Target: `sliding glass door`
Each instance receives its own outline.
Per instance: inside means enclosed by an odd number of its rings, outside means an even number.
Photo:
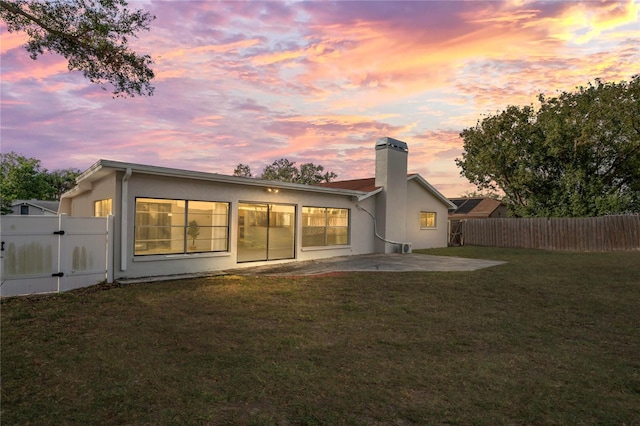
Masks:
[[[295,252],[295,206],[285,205],[269,205],[268,253],[268,260],[287,259],[294,258]]]
[[[237,243],[238,253],[238,262],[262,261],[284,259],[291,259],[295,257],[295,206],[285,205],[250,203],[240,203],[238,218],[238,239]]]

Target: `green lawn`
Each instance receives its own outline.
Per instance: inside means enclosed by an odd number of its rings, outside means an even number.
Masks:
[[[45,297],[6,299],[1,304],[1,424],[204,424],[291,425],[336,424],[373,425],[444,424],[640,424],[640,252],[587,254],[463,247],[435,250],[426,253],[506,260],[507,264],[473,272],[439,273],[349,273],[331,276],[290,278],[221,277],[92,289]]]

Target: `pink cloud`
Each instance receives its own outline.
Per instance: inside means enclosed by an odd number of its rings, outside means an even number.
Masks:
[[[453,160],[463,151],[459,133],[487,113],[493,113],[509,104],[531,104],[538,93],[570,90],[597,77],[613,80],[629,79],[639,64],[638,2],[414,2],[392,1],[360,2],[266,2],[152,1],[139,4],[157,16],[150,31],[130,41],[134,48],[155,58],[156,92],[151,98],[116,100],[75,73],[68,73],[63,59],[49,54],[33,62],[20,46],[25,42],[18,36],[2,32],[1,130],[2,148],[41,158],[46,168],[89,167],[98,157],[230,174],[237,163],[249,163],[256,172],[280,157],[323,165],[346,179],[373,175],[373,148],[376,138],[387,135],[408,141],[410,148],[410,170],[419,173],[448,195],[457,195],[471,188],[460,176]]]

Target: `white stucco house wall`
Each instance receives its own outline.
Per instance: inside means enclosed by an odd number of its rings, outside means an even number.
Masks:
[[[74,216],[114,216],[113,243],[113,274],[115,279],[216,271],[235,268],[348,255],[398,252],[412,248],[446,247],[447,243],[447,213],[454,205],[418,174],[407,175],[407,144],[391,138],[380,138],[376,144],[376,178],[337,182],[324,185],[303,185],[105,160],[100,160],[78,177],[76,187],[62,196],[59,212]]]

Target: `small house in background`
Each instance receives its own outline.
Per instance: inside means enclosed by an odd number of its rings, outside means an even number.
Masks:
[[[507,208],[501,201],[493,198],[485,197],[474,197],[470,198],[454,198],[448,199],[456,206],[455,210],[449,211],[449,219],[452,220],[473,219],[490,218],[503,218],[507,217]]]
[[[449,210],[449,246],[458,246],[463,244],[463,221],[467,219],[507,218],[507,207],[499,200],[488,197],[471,197],[469,198],[454,198],[448,199],[455,205],[455,209]]]
[[[57,215],[58,213],[59,201],[27,200],[16,200],[11,205],[13,215]]]
[[[77,186],[62,196],[60,212],[73,217],[113,215],[113,264],[109,266],[115,279],[150,276],[206,272],[242,267],[339,256],[378,253],[408,253],[417,248],[447,247],[447,213],[454,205],[418,174],[407,175],[408,146],[404,142],[385,137],[378,140],[375,146],[375,177],[356,181],[333,182],[326,185],[305,185],[104,160],[100,160],[77,178]]]

